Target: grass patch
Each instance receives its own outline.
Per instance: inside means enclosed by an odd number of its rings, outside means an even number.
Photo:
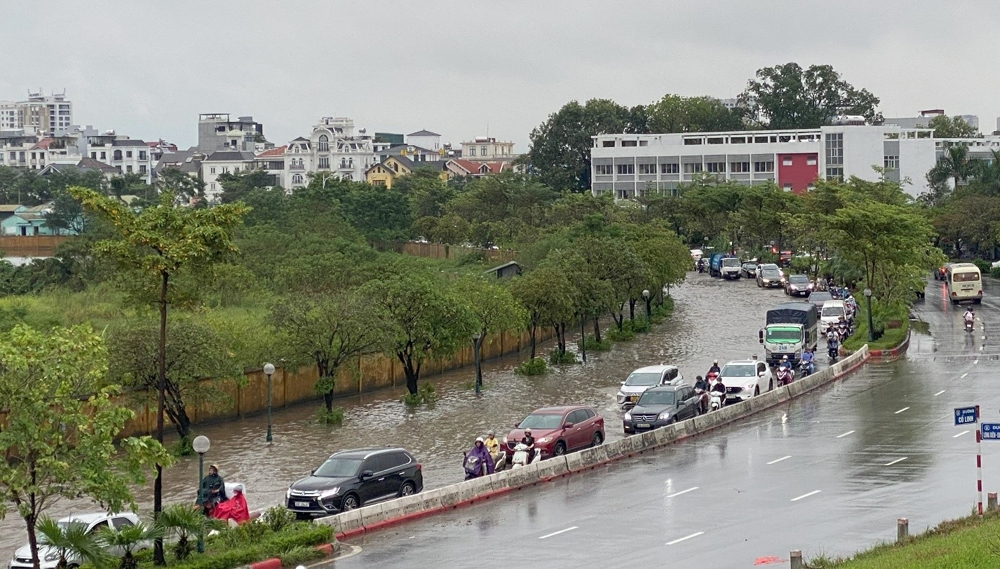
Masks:
[[[547,371],[547,365],[545,359],[536,357],[526,360],[514,368],[514,373],[521,375],[529,376],[544,375]]]
[[[585,343],[585,347],[587,351],[595,351],[593,352],[608,351],[611,349],[612,343],[610,339],[604,337],[599,343],[593,335],[586,336],[585,342],[577,342],[578,347],[583,348],[581,344]]]
[[[896,347],[905,339],[909,326],[909,320],[905,317],[901,319],[901,326],[898,328],[885,328],[883,332],[882,336],[870,343],[867,342],[868,336],[867,319],[862,310],[859,314],[856,320],[858,324],[854,333],[845,341],[843,345],[846,350],[853,352],[857,350],[866,343],[869,343],[869,350],[888,350]]]
[[[914,568],[927,569],[986,569],[1000,566],[1000,512],[990,512],[980,519],[977,515],[944,522],[925,533],[912,538],[904,544],[883,544],[846,559],[831,559],[823,557],[810,560],[806,565],[809,569],[906,569]]]

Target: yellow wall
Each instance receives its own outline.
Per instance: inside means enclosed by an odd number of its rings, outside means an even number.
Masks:
[[[396,175],[384,166],[374,168],[370,169],[366,176],[366,180],[369,184],[376,185],[382,185],[388,189],[391,188],[394,179]]]

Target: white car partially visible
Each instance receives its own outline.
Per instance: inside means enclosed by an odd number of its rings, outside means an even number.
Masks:
[[[139,523],[139,517],[133,513],[105,513],[76,514],[57,521],[60,526],[65,527],[72,523],[87,525],[87,534],[95,534],[106,528],[117,529]],[[25,545],[16,550],[13,558],[9,564],[9,569],[29,569],[33,568],[30,546]],[[41,569],[55,569],[59,561],[59,551],[50,547],[39,546],[38,555]],[[67,559],[68,567],[78,567],[81,562],[78,558]],[[125,553],[118,548],[113,548],[109,551],[112,555],[120,557]],[[152,544],[144,544],[139,549],[148,549]]]

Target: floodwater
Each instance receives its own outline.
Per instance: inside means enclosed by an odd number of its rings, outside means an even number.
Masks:
[[[314,418],[322,400],[273,412],[273,444],[265,443],[266,415],[199,427],[195,432],[211,439],[211,449],[205,456],[205,465],[217,463],[225,480],[244,482],[252,510],[280,503],[290,482],[307,474],[333,452],[357,447],[394,445],[409,449],[422,463],[426,489],[462,480],[462,452],[489,429],[494,429],[499,437],[531,410],[550,405],[589,404],[605,417],[608,440],[622,438],[621,415],[614,398],[619,383],[636,367],[664,363],[676,364],[688,380],[706,371],[715,357],[722,363],[761,352],[756,336],[768,308],[787,299],[779,290],[759,290],[752,280],[724,281],[689,272],[687,283],[670,289],[675,301],[674,314],[648,334],[639,334],[633,342],[616,343],[608,353],[588,352],[588,363],[562,366],[541,377],[521,377],[511,369],[527,356],[527,352],[483,363],[484,391],[477,398],[472,389],[473,366],[429,378],[437,388],[438,402],[411,410],[398,400],[404,389],[378,391],[336,401],[346,414],[342,426],[319,425]],[[184,457],[164,474],[164,502],[193,501],[198,475],[198,457]],[[17,546],[27,543],[22,522],[13,511],[0,524],[0,563],[7,561]],[[100,509],[84,499],[56,503],[48,514],[53,517]],[[152,482],[135,493],[142,513],[151,511]],[[550,342],[539,349],[544,355],[554,344]]]

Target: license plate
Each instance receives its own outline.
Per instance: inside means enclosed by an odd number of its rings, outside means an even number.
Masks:
[[[296,501],[294,503],[296,507],[308,507],[310,506],[310,502],[306,502]]]
[[[639,396],[635,395],[631,395],[626,398],[627,401],[634,402],[638,400]]]
[[[651,424],[645,423],[637,423],[636,426],[636,428],[650,428],[651,426]]]
[[[962,290],[972,290],[973,288],[973,286],[969,285],[964,285],[963,287],[962,285]]]

